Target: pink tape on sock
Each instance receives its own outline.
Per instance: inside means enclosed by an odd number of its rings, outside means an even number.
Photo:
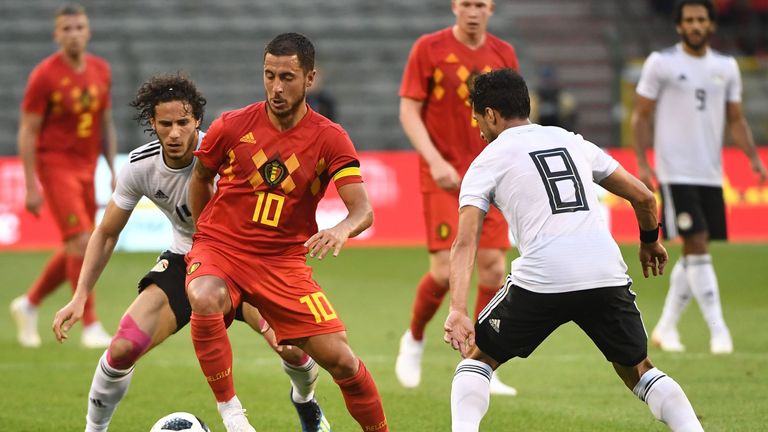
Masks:
[[[126,314],[121,320],[117,334],[113,337],[111,345],[107,352],[107,362],[113,368],[122,370],[127,369],[134,365],[138,358],[149,348],[151,341],[151,337],[141,330],[130,315]],[[121,339],[131,342],[132,349],[123,357],[116,360],[112,358],[111,354],[112,348],[112,344]]]

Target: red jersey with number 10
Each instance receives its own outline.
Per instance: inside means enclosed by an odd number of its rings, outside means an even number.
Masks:
[[[274,127],[268,117],[265,102],[259,102],[234,111],[227,112],[213,122],[195,155],[204,166],[220,175],[216,192],[200,216],[194,240],[212,241],[222,245],[227,249],[248,254],[293,256],[307,254],[303,243],[317,231],[315,216],[317,206],[331,180],[339,187],[349,183],[362,182],[357,154],[347,134],[341,127],[309,108],[303,119],[292,129],[281,132]]]
[[[514,49],[511,45],[488,33],[482,46],[472,49],[457,40],[451,27],[423,36],[416,41],[411,51],[404,71],[400,89],[400,96],[424,102],[422,117],[434,145],[441,155],[463,176],[471,163],[486,145],[473,118],[469,99],[469,86],[476,75],[506,67],[518,70],[519,66]],[[437,190],[426,163],[421,159],[422,191],[427,192]]]
[[[90,54],[85,54],[85,69],[79,73],[66,63],[61,54],[57,52],[49,56],[34,68],[30,75],[22,104],[22,111],[43,116],[43,121],[36,146],[36,156],[38,167],[42,164],[50,164],[59,167],[70,167],[74,170],[95,169],[98,157],[102,150],[103,134],[103,112],[110,108],[110,91],[111,81],[109,64],[103,59]]]

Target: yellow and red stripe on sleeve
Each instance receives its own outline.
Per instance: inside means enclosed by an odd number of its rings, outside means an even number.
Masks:
[[[359,161],[354,160],[335,171],[331,176],[336,187],[338,188],[344,185],[354,183],[359,183],[363,182]]]

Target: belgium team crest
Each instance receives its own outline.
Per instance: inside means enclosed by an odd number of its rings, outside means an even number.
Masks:
[[[437,228],[437,234],[439,239],[442,240],[446,240],[451,234],[451,227],[449,224],[445,223],[440,223]]]
[[[187,274],[190,275],[192,274],[200,267],[201,263],[199,262],[193,262],[189,267],[187,271]]]
[[[264,180],[271,188],[279,184],[284,180],[286,176],[288,171],[285,165],[280,161],[280,160],[274,159],[264,164],[261,169],[261,173]]]

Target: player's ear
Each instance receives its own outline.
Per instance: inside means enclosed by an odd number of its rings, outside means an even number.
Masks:
[[[313,70],[307,73],[307,75],[306,88],[310,88],[313,85],[317,71],[314,68]]]
[[[487,106],[484,110],[484,117],[486,117],[488,121],[488,123],[493,124],[497,123],[496,122],[496,113],[492,108],[488,107]]]

